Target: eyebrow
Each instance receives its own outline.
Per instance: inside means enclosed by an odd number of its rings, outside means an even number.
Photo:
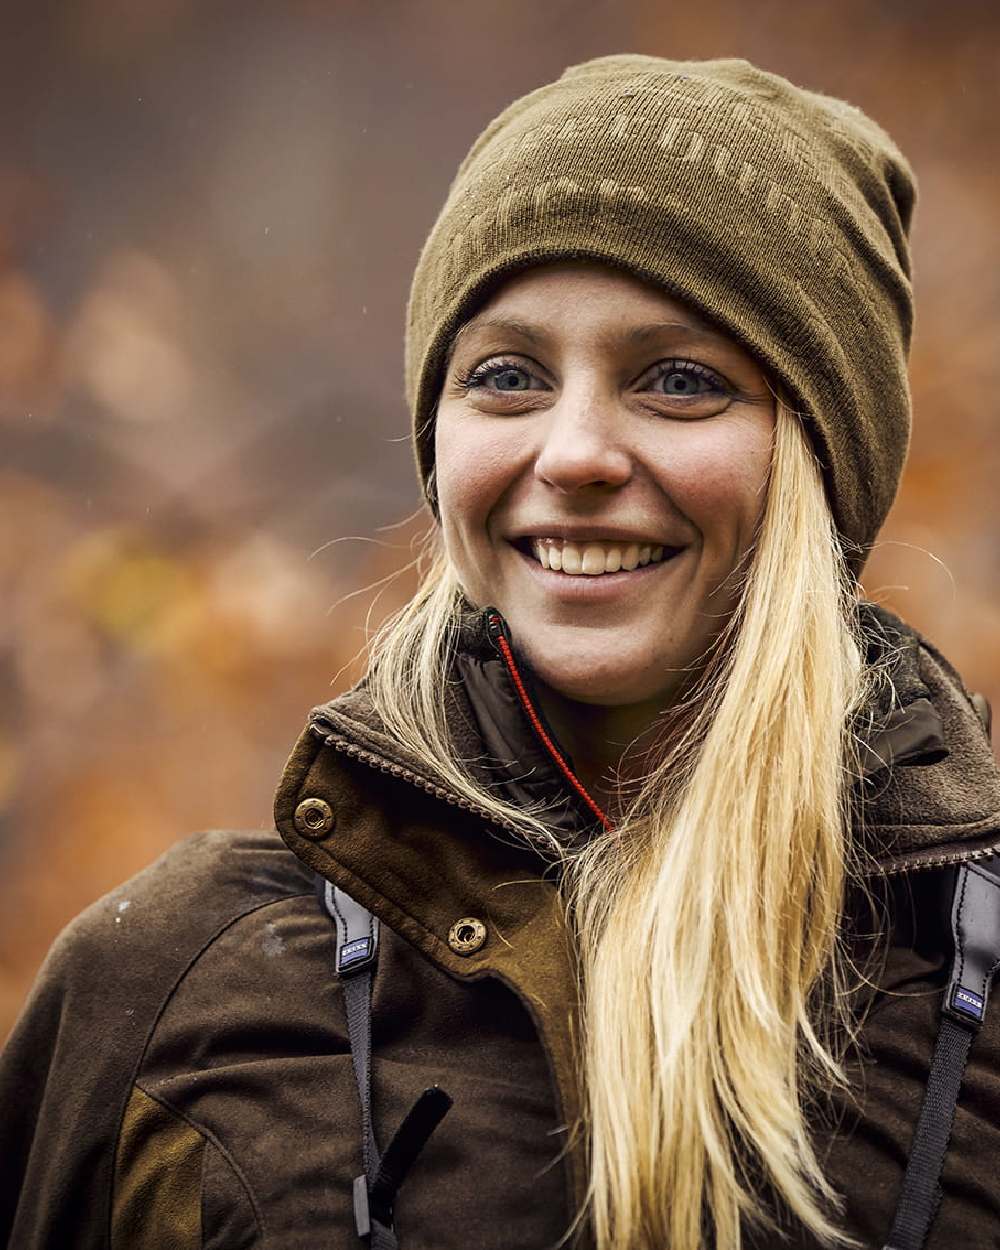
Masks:
[[[693,342],[713,343],[720,346],[727,346],[727,339],[707,327],[678,321],[662,321],[637,326],[625,331],[609,332],[601,336],[602,344],[611,347],[630,347],[641,346],[650,341],[658,338],[665,332],[682,332],[682,336]],[[450,361],[462,337],[477,331],[497,330],[515,334],[533,344],[542,345],[549,341],[550,336],[544,328],[514,319],[498,316],[484,316],[465,323],[455,334],[448,350],[446,360]]]

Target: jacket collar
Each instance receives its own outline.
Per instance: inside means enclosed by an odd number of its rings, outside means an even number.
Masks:
[[[1000,775],[985,726],[958,672],[928,640],[887,610],[865,602],[860,605],[862,626],[871,652],[879,653],[889,662],[889,679],[874,707],[864,753],[865,781],[858,794],[866,848],[874,858],[872,867],[890,873],[984,857],[1000,843]]]
[[[888,659],[889,678],[869,711],[862,749],[863,784],[858,788],[859,807],[872,866],[888,872],[938,864],[989,852],[1000,838],[1000,778],[986,732],[957,672],[931,644],[887,610],[866,602],[858,607],[871,658]],[[529,671],[522,661],[517,667],[532,707],[527,709],[498,644],[498,631],[486,612],[470,612],[463,618],[458,640],[455,675],[445,694],[456,750],[476,775],[516,803],[542,808],[547,822],[559,836],[569,838],[596,825],[594,815],[546,747],[532,712],[571,772],[572,762],[556,741],[531,692]],[[363,685],[312,711],[308,731],[342,753],[389,770],[448,802],[457,801],[381,728]]]

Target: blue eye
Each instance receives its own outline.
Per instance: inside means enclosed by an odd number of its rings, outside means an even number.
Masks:
[[[709,394],[723,392],[727,389],[721,379],[711,371],[693,362],[673,361],[663,361],[657,368],[657,372],[654,382],[663,384],[662,394],[679,399],[694,398]]]
[[[495,383],[495,389],[502,391],[513,391],[530,389],[530,376],[525,369],[513,366],[502,366],[492,370],[489,375]]]
[[[513,393],[532,389],[531,381],[533,376],[525,367],[509,362],[494,362],[481,365],[467,374],[456,377],[457,384],[465,390],[469,390],[484,387],[488,381],[495,381],[495,386],[488,388],[503,393]]]

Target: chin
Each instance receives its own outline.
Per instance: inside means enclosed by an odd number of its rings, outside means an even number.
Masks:
[[[605,706],[626,706],[666,697],[677,684],[678,674],[671,672],[666,659],[659,666],[651,666],[647,658],[632,663],[609,661],[606,656],[600,658],[583,654],[573,657],[556,658],[529,653],[527,657],[533,673],[549,688],[565,698],[581,703]]]

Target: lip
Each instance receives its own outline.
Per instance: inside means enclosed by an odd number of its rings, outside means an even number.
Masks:
[[[530,528],[522,528],[506,536],[506,540],[513,545],[531,539],[542,539],[547,538],[580,543],[593,542],[633,544],[654,547],[658,546],[682,548],[687,545],[686,541],[678,541],[622,527],[610,526],[583,526],[554,524]]]
[[[510,543],[512,551],[546,592],[565,600],[580,602],[602,602],[621,597],[634,590],[644,591],[652,578],[662,574],[685,556],[687,548],[683,547],[673,556],[662,561],[641,566],[632,571],[622,571],[597,575],[568,575],[558,571],[546,569],[534,558]]]

